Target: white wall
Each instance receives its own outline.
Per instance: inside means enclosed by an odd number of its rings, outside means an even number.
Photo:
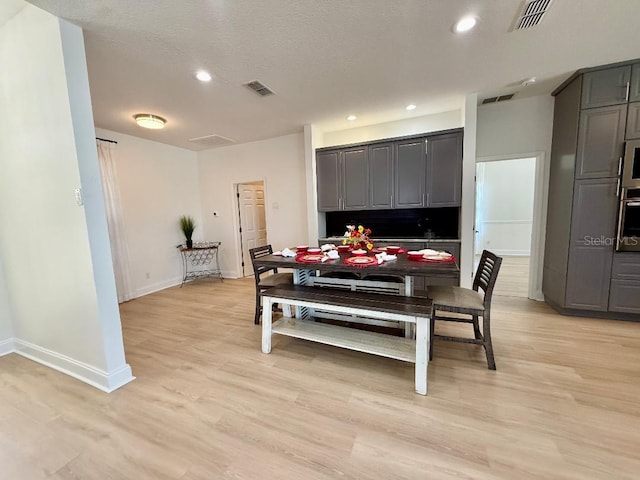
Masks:
[[[115,150],[118,183],[121,199],[126,240],[130,264],[130,275],[136,297],[181,283],[181,262],[176,246],[185,240],[178,224],[179,217],[184,214],[193,216],[197,226],[193,236],[194,241],[205,240],[201,209],[198,174],[198,164],[196,152],[98,128],[96,132],[97,136],[119,142]]]
[[[0,29],[0,111],[12,113],[0,115],[0,250],[12,313],[14,345],[18,353],[77,377],[101,389],[110,391],[131,380],[131,371],[125,360],[111,261],[95,146],[89,148],[94,138],[82,30],[29,4]],[[85,207],[75,205],[74,189],[83,188]]]
[[[550,153],[553,116],[553,97],[549,95],[538,96],[478,106],[477,156],[481,158],[540,152]]]
[[[234,184],[259,180],[265,181],[267,233],[268,239],[275,249],[307,243],[308,235],[305,171],[305,150],[303,132],[265,140],[198,152],[199,173],[204,229],[207,240],[222,242],[220,253],[221,267],[225,276],[236,277],[241,276],[237,205]],[[213,216],[213,210],[218,211],[218,217]]]
[[[535,158],[519,159],[479,163],[477,169],[477,184],[478,198],[476,223],[478,232],[476,253],[480,253],[485,248],[499,255],[530,255],[531,245],[535,175]]]
[[[549,162],[551,146],[554,100],[549,94],[521,99],[480,106],[478,110],[478,124],[477,155],[480,160],[492,160],[536,156],[536,163],[534,205],[530,278],[530,298],[542,300],[542,265],[544,254],[544,242],[549,176]]]
[[[462,126],[462,114],[461,110],[450,111],[434,114],[415,117],[396,121],[353,128],[344,130],[328,132],[324,132],[321,140],[323,146],[331,146],[372,141],[380,139],[397,137],[449,129],[458,128]]]

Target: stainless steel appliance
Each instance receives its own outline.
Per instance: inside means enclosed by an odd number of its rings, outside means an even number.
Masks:
[[[640,139],[626,142],[622,176],[622,188],[640,188]]]
[[[621,201],[618,222],[617,251],[636,251],[640,252],[640,188],[622,188]]]

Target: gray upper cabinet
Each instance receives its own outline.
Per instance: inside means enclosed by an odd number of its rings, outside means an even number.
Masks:
[[[613,258],[613,249],[612,240],[615,235],[616,208],[617,204],[616,179],[577,180],[574,190],[571,236],[566,292],[566,308],[604,311],[608,310],[610,281]]]
[[[584,74],[582,94],[582,108],[592,108],[627,103],[630,91],[631,66],[620,67],[600,70]]]
[[[427,151],[426,194],[426,207],[451,207],[460,206],[461,201],[462,163],[462,132],[429,137],[426,146]]]
[[[632,67],[631,81],[630,88],[629,97],[629,101],[632,102],[640,101],[640,64],[634,64]]]
[[[628,140],[633,139],[640,139],[640,102],[629,103],[628,110],[627,121],[625,138]]]
[[[317,184],[318,206],[318,211],[335,211],[340,209],[341,205],[341,174],[340,151],[326,151],[317,153]]]
[[[392,208],[393,202],[393,143],[388,144],[370,145],[368,156],[369,162],[369,181],[370,195],[369,202],[372,209]]]
[[[348,149],[341,151],[343,175],[342,190],[342,209],[347,210],[361,210],[367,208],[369,204],[368,200],[369,192],[369,175],[367,157],[367,147],[360,147],[358,148]]]
[[[394,208],[409,208],[422,207],[425,203],[426,199],[425,184],[425,173],[426,169],[425,154],[425,139],[396,142],[394,169],[395,173],[394,191],[395,189]]]
[[[580,115],[579,135],[577,149],[576,179],[614,177],[618,176],[619,163],[622,153],[625,130],[626,110],[626,104],[593,109],[583,110]]]

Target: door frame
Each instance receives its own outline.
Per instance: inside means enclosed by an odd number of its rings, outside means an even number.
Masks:
[[[240,233],[240,216],[239,203],[237,195],[239,185],[246,184],[251,184],[262,183],[264,189],[265,203],[265,219],[267,230],[267,243],[269,236],[269,217],[267,181],[265,177],[257,179],[234,182],[231,186],[231,197],[232,211],[236,212],[233,216],[234,234],[234,243],[233,247],[234,253],[234,261],[236,274],[234,278],[244,278],[244,269],[242,265],[242,239]]]
[[[526,158],[535,158],[535,165],[533,214],[531,244],[531,252],[529,274],[528,298],[540,301],[544,301],[542,290],[542,282],[544,255],[549,178],[550,172],[546,153],[542,151],[530,152],[495,156],[477,157],[476,163],[521,159]],[[474,232],[477,228],[476,221],[476,207],[474,207],[473,216],[474,221],[473,252],[475,257],[477,236]],[[474,179],[474,204],[477,191],[477,183]]]

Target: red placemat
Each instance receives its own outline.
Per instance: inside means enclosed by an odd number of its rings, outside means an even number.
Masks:
[[[304,254],[296,257],[296,261],[304,263],[320,263],[323,259],[324,258],[324,254]]]
[[[387,247],[382,247],[378,248],[371,249],[372,253],[378,253],[387,252]],[[407,249],[403,248],[400,248],[398,252],[392,254],[403,254],[407,252]]]
[[[456,259],[453,255],[449,257],[434,258],[414,257],[409,257],[408,256],[409,260],[418,262],[427,263],[456,263]]]
[[[353,256],[347,258],[343,260],[343,263],[358,268],[362,268],[378,264],[378,260],[374,257],[364,256]]]

